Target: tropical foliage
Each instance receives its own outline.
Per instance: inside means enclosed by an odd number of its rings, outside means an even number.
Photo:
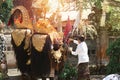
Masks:
[[[3,77],[1,72],[0,75],[0,80],[3,80]]]
[[[12,8],[13,7],[12,2],[11,0],[5,0],[5,1],[1,3],[0,8],[0,18],[2,21],[3,22],[7,24],[8,20],[10,16],[10,12]]]
[[[114,42],[110,44],[107,50],[107,56],[108,54],[110,61],[109,59],[109,64],[107,66],[107,74],[112,74],[116,73],[120,74],[120,38],[118,39]]]
[[[62,71],[59,76],[61,80],[73,80],[73,78],[77,77],[77,72],[76,68],[71,65],[69,64],[71,63],[66,63]]]
[[[77,0],[76,3],[77,7],[78,5],[77,9],[80,9],[79,5],[80,7],[80,3],[84,2],[83,3],[83,8],[87,8],[89,3],[91,7],[94,6],[96,6],[98,8],[102,8],[102,4],[103,0]]]
[[[109,7],[109,10],[106,21],[106,26],[107,24],[108,30],[110,35],[119,35],[120,33],[120,15],[119,17],[120,13],[120,7],[111,7],[113,6]]]
[[[106,22],[105,23],[107,28],[109,32],[109,34],[113,35],[118,34],[120,33],[119,31],[120,29],[120,22],[119,24],[120,20],[120,15],[119,17],[120,13],[120,9],[119,4],[120,4],[120,0],[109,0],[107,6],[106,13],[107,11],[106,18]],[[80,6],[81,1],[83,2],[83,7],[81,8],[88,8],[89,4],[91,7],[96,7],[96,9],[100,10],[101,9],[102,10],[104,6],[103,5],[103,1],[107,1],[107,0],[77,0],[76,4],[77,2],[77,8],[79,11],[81,7]],[[93,26],[96,28],[97,28],[97,32],[99,33],[98,29],[99,31],[100,21],[100,20],[102,13],[99,13],[99,11],[94,12],[96,13],[90,13],[95,15],[93,15],[94,17],[94,18],[98,19],[98,18],[100,19],[93,22],[94,24],[98,24]],[[91,27],[91,31],[90,29],[87,33],[88,34],[92,37],[93,33],[92,35],[91,33],[93,29]]]
[[[99,25],[102,12],[101,14],[101,12],[102,4],[103,0],[78,0],[76,1],[77,5],[76,3],[77,7],[77,10],[80,10],[80,12],[84,9],[92,9],[90,10],[95,12],[93,13],[92,13],[88,16],[88,20],[89,20],[87,24],[88,25],[82,26],[84,25],[81,26],[80,24],[81,29],[84,29],[82,31],[84,32],[82,33],[86,35],[84,36],[90,36],[93,40],[95,36],[98,35],[99,31],[98,32],[99,27],[98,29]],[[82,14],[81,12],[80,14]]]

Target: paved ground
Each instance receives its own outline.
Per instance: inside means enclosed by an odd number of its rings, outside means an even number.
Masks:
[[[102,80],[104,76],[100,75],[99,76],[97,75],[91,75],[91,80]],[[8,77],[10,78],[5,80],[23,80],[19,77],[21,76],[14,76],[16,77],[12,76],[10,77]],[[41,79],[40,79],[38,80],[43,80]],[[48,79],[47,79],[45,80],[50,80]]]
[[[22,74],[16,69],[10,69],[9,68],[8,73],[9,78],[7,79],[4,80],[22,80],[20,76]],[[91,80],[102,80],[104,77],[104,75],[91,75]],[[43,79],[39,79],[37,80],[41,80]],[[48,80],[50,79],[45,79]]]
[[[102,79],[106,76],[102,75],[91,75],[91,80],[104,80]]]

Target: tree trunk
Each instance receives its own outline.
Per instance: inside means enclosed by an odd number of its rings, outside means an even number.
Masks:
[[[3,0],[0,0],[0,6],[3,2]]]
[[[79,22],[83,21],[82,20],[82,16],[83,8],[83,0],[80,0],[79,5],[79,14],[80,12],[79,16],[80,14],[79,18],[80,16],[80,21]],[[83,27],[81,23],[80,22],[78,29],[79,28],[80,32],[80,36],[81,35],[84,33],[82,27]]]
[[[100,41],[99,39],[100,43],[99,46],[100,44],[98,51],[99,49],[98,55],[99,59],[98,59],[100,64],[106,65],[104,64],[106,64],[105,61],[107,60],[106,51],[108,43],[108,38],[107,29],[105,25],[106,17],[106,6],[107,8],[106,0],[104,0],[102,10],[103,10],[102,13],[100,24],[100,36],[99,37]]]
[[[106,51],[106,50],[108,46],[107,47],[108,43],[108,38],[107,29],[104,27],[100,27],[100,33],[101,35],[99,39],[100,39],[99,42],[100,40],[100,45],[99,49],[100,47],[99,51],[100,49],[99,54],[99,58],[100,64],[106,65],[104,64],[106,64],[105,61],[107,60]]]

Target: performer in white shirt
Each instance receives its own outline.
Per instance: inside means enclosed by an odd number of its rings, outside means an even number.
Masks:
[[[89,62],[88,49],[87,44],[86,44],[84,36],[77,36],[77,40],[73,40],[74,43],[78,44],[76,50],[74,51],[71,50],[72,55],[77,55],[78,57],[78,80],[90,80],[90,74],[88,64],[89,66]]]

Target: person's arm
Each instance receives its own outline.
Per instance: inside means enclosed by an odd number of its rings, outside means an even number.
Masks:
[[[71,38],[70,39],[69,37],[68,42],[72,42],[78,45],[79,44],[78,41]]]
[[[79,49],[80,49],[77,45],[77,47],[75,51],[71,51],[71,54],[74,55],[78,55],[80,53]]]
[[[79,55],[74,51],[71,51],[71,54],[77,56],[75,55]]]
[[[73,44],[74,43],[78,45],[79,44],[77,40],[73,40]]]

